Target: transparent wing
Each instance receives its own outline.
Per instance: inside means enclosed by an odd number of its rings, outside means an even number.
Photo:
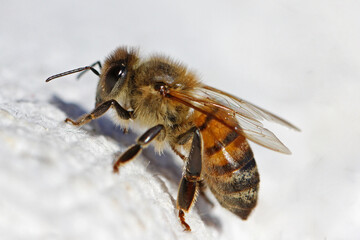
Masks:
[[[287,154],[291,153],[289,149],[270,131],[264,127],[261,121],[265,119],[266,120],[273,121],[296,130],[300,130],[298,128],[285,120],[244,100],[238,98],[214,88],[207,86],[203,86],[190,93],[186,93],[174,90],[169,93],[169,96],[175,100],[184,104],[204,114],[211,115],[212,117],[226,126],[240,133],[250,140],[256,143],[272,150]]]
[[[257,106],[249,102],[234,96],[230,94],[212,87],[206,85],[201,88],[197,89],[197,91],[201,91],[204,95],[234,110],[239,115],[256,120],[262,121],[263,120],[271,121],[285,126],[300,132],[300,129],[295,126],[287,121],[273,114],[268,111]]]

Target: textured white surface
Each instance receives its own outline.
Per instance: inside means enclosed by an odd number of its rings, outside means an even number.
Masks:
[[[358,148],[360,141],[360,34],[359,19],[360,3],[356,1],[228,1],[219,5],[218,1],[183,1],[176,3],[168,1],[132,1],[128,3],[117,1],[22,1],[2,2],[0,10],[0,239],[360,239],[360,165]],[[297,133],[272,125],[270,126],[292,151],[294,155],[286,156],[252,145],[261,176],[260,200],[257,207],[247,222],[242,221],[217,205],[212,210],[202,198],[187,217],[194,231],[190,233],[183,232],[176,215],[175,206],[177,186],[181,173],[181,162],[168,151],[162,156],[155,155],[152,147],[121,169],[119,175],[112,175],[111,168],[113,159],[136,140],[137,135],[133,130],[126,136],[109,121],[109,115],[79,129],[62,122],[68,116],[74,118],[93,109],[96,77],[88,73],[78,82],[74,77],[68,77],[45,84],[44,80],[50,75],[101,60],[118,45],[140,46],[144,53],[160,52],[180,60],[198,72],[202,80],[211,85],[233,93],[284,117],[300,127],[303,132]]]

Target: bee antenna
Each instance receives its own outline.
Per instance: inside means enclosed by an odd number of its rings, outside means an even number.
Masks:
[[[98,76],[100,76],[99,72],[91,66],[87,66],[83,67],[75,69],[61,73],[54,75],[46,79],[46,82],[48,82],[56,78],[62,77],[67,75],[75,73],[80,72],[87,70],[91,70],[92,72]]]
[[[101,71],[102,67],[102,66],[100,61],[98,61],[90,65],[90,67],[93,67],[97,65],[98,65]],[[78,74],[76,78],[79,79],[80,79],[80,76],[81,78],[83,74],[87,72],[88,69],[85,70]],[[91,70],[95,73],[95,74],[99,76],[99,74],[94,72],[94,69]]]

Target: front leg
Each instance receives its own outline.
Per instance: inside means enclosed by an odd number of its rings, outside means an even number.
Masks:
[[[191,206],[196,200],[196,195],[199,185],[202,166],[202,145],[200,131],[196,128],[193,135],[192,143],[191,148],[185,170],[179,187],[177,201],[177,207],[179,210],[179,216],[180,220],[186,231],[191,231],[190,226],[186,223],[184,215],[184,211],[188,212]]]
[[[85,124],[93,120],[102,116],[110,107],[114,107],[119,117],[125,120],[127,120],[131,118],[131,112],[128,111],[123,108],[122,107],[117,101],[112,99],[112,100],[107,101],[99,105],[89,114],[87,114],[81,117],[77,120],[75,121],[69,118],[65,118],[65,122],[69,122],[73,124],[73,125],[80,126]]]

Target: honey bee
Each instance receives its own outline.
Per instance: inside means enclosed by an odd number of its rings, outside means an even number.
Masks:
[[[103,65],[99,62],[89,66],[79,68],[49,77],[46,82],[70,74],[90,70],[100,78],[96,92],[96,101],[95,108],[92,112],[81,117],[75,121],[68,118],[65,121],[78,126],[85,124],[101,116],[111,108],[115,110],[116,114],[115,121],[120,122],[125,126],[130,120],[149,129],[138,138],[137,142],[121,155],[113,165],[113,173],[118,173],[120,166],[133,159],[151,142],[155,141],[156,145],[161,147],[166,143],[184,162],[183,176],[179,185],[177,200],[178,217],[185,230],[191,230],[185,219],[185,214],[189,210],[196,200],[198,191],[203,191],[203,185],[207,185],[221,205],[244,220],[248,217],[257,202],[259,186],[259,175],[253,153],[247,139],[272,150],[290,155],[289,149],[270,131],[262,126],[262,121],[266,120],[275,122],[296,130],[300,130],[287,121],[265,110],[237,97],[212,87],[205,85],[199,81],[197,76],[183,65],[166,57],[155,55],[144,60],[140,59],[137,48],[120,47],[107,57]],[[94,68],[96,64],[101,69],[100,73]]]

